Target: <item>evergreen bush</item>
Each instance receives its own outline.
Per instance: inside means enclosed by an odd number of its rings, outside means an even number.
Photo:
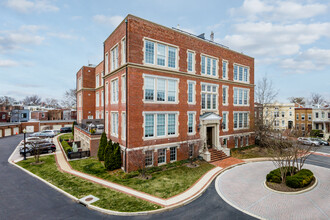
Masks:
[[[98,154],[97,154],[99,161],[104,161],[104,155],[105,149],[107,145],[107,138],[105,132],[103,132],[101,136],[101,137],[98,150]]]

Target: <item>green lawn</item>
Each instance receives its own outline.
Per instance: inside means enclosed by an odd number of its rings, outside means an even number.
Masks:
[[[63,140],[69,140],[69,139],[73,140],[73,138],[74,138],[72,133],[67,133],[65,134],[64,134],[59,137],[60,141]]]
[[[127,212],[132,212],[153,210],[161,208],[160,206],[156,205],[134,197],[118,192],[94,183],[90,182],[78,177],[74,176],[70,174],[60,172],[57,168],[54,155],[40,157],[42,162],[43,160],[45,163],[38,165],[30,165],[34,160],[33,158],[23,161],[18,162],[17,164],[51,183],[72,195],[78,198],[81,198],[91,194],[101,199],[92,204],[94,205],[103,208],[112,210],[116,211]]]
[[[98,160],[91,158],[81,160],[70,161],[72,168],[79,171],[116,183],[121,184],[146,193],[159,197],[164,198],[168,198],[178,194],[184,191],[194,184],[200,177],[208,171],[215,167],[214,166],[205,162],[197,161],[201,166],[194,168],[190,168],[177,162],[178,166],[173,168],[162,171],[152,173],[152,178],[148,180],[144,180],[136,177],[130,177],[120,170],[113,172],[108,172],[104,167]],[[168,164],[167,167],[171,166],[173,164]]]
[[[240,159],[245,159],[263,157],[270,157],[271,155],[270,149],[268,148],[264,148],[257,146],[250,146],[248,147],[239,148],[233,149],[231,151],[231,157],[237,158]]]

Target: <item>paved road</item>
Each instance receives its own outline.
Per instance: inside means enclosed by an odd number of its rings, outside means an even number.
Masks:
[[[220,198],[216,192],[214,181],[202,196],[188,205],[163,213],[145,216],[127,217],[104,215],[98,212],[88,209],[83,206],[76,203],[60,193],[22,171],[11,165],[7,162],[8,158],[22,138],[22,134],[17,136],[0,138],[0,220],[14,219],[190,219],[251,219],[253,218],[237,210],[229,205]]]

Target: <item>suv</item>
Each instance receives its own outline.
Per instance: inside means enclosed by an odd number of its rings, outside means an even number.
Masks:
[[[72,132],[72,128],[70,127],[63,127],[60,129],[60,133],[68,133]]]

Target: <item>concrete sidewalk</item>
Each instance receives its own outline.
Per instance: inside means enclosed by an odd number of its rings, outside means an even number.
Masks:
[[[217,166],[205,174],[191,187],[182,193],[167,199],[160,198],[140,191],[135,190],[131,188],[121,185],[96,177],[77,171],[72,168],[68,162],[63,150],[56,136],[53,141],[56,145],[57,150],[55,156],[58,167],[62,171],[93,182],[123,193],[133,196],[164,207],[168,208],[172,208],[186,204],[192,201],[201,195],[206,189],[213,180],[223,169],[223,168]]]

